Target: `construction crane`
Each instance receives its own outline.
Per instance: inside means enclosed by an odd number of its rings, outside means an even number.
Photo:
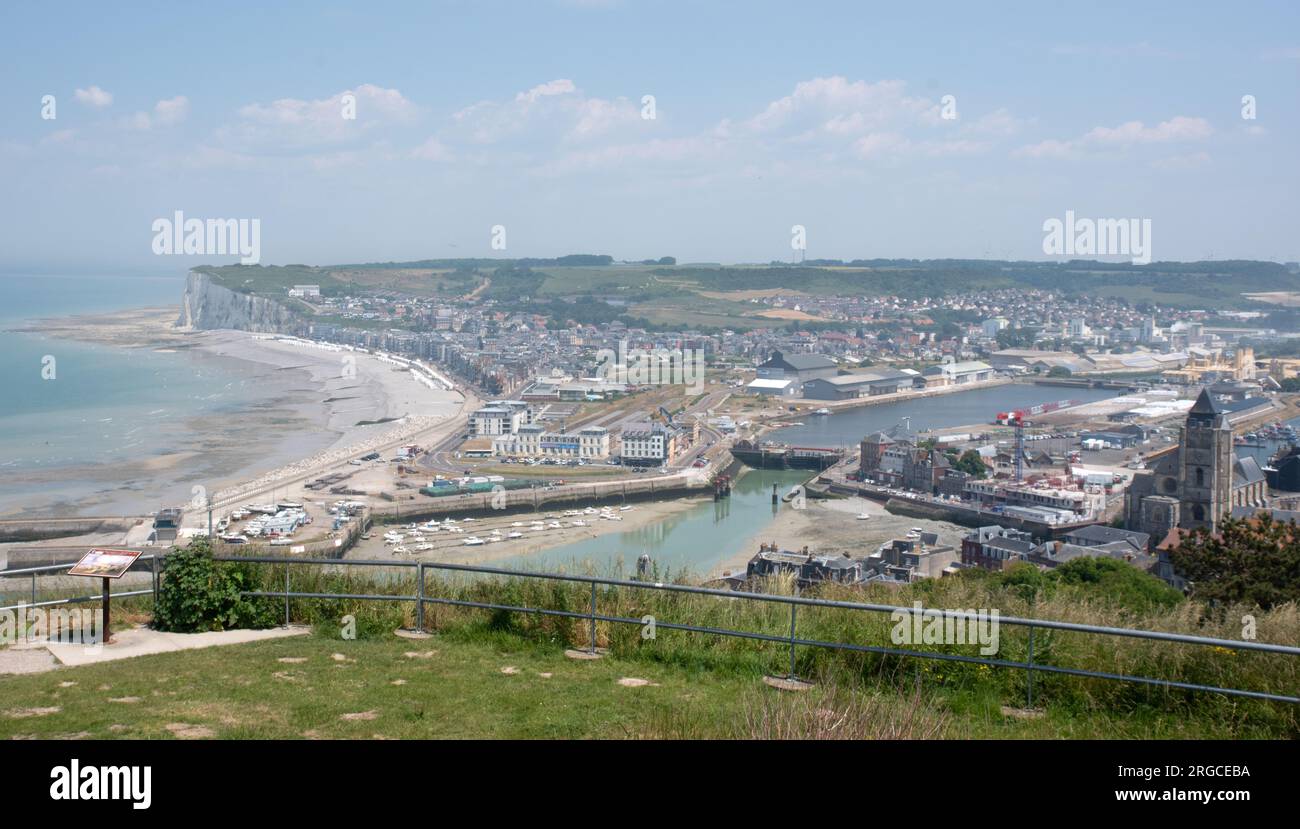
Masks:
[[[1018,412],[1012,414],[1008,421],[1015,427],[1015,482],[1020,484],[1023,480],[1024,438],[1024,427],[1033,423],[1024,419]]]

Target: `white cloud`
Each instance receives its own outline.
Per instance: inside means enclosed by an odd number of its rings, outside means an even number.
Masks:
[[[515,102],[523,104],[532,104],[543,98],[574,93],[576,89],[575,83],[568,79],[557,79],[536,86],[524,92],[516,93]]]
[[[172,98],[160,100],[155,105],[152,113],[136,112],[121,121],[122,126],[130,129],[143,130],[148,130],[153,128],[173,125],[183,121],[188,114],[189,104],[187,97],[183,95],[179,95]]]
[[[158,124],[175,124],[184,119],[188,113],[189,103],[185,95],[179,95],[172,98],[158,101],[155,106],[155,118]]]
[[[871,83],[862,80],[850,82],[842,76],[816,78],[798,83],[792,93],[768,104],[763,111],[742,124],[746,131],[759,134],[769,134],[781,131],[802,133],[817,131],[838,135],[862,134],[901,120],[915,121],[930,111],[937,118],[938,108],[932,101],[906,96],[904,81],[888,80]]]
[[[217,134],[222,141],[245,150],[299,148],[340,143],[358,138],[362,133],[383,125],[405,122],[413,118],[418,109],[396,89],[388,89],[370,84],[363,84],[352,90],[343,90],[327,98],[311,100],[284,98],[265,103],[250,103],[238,109],[239,123],[221,128]],[[355,110],[348,106],[347,95],[354,96]],[[355,119],[344,117],[354,111]]]
[[[1110,150],[1126,150],[1137,146],[1199,141],[1207,138],[1214,132],[1208,121],[1198,117],[1177,116],[1149,127],[1140,121],[1130,121],[1115,127],[1098,126],[1076,139],[1064,140],[1050,139],[1017,149],[1013,154],[1018,157],[1037,158],[1078,159],[1094,153]]]
[[[532,149],[549,142],[584,142],[621,132],[628,133],[647,124],[641,120],[639,107],[624,96],[610,99],[586,96],[570,79],[554,79],[518,93],[510,101],[481,101],[454,113],[454,131],[466,140],[482,144],[493,144],[524,135]]]
[[[1178,116],[1149,128],[1139,121],[1129,121],[1115,128],[1096,127],[1083,137],[1084,142],[1102,145],[1118,146],[1175,141],[1199,140],[1207,137],[1213,132],[1206,119]]]
[[[74,93],[74,96],[77,101],[93,108],[100,109],[110,106],[113,100],[113,95],[97,86],[93,85],[85,89],[77,88]]]

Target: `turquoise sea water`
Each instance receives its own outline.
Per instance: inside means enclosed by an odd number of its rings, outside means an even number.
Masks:
[[[258,397],[248,372],[229,362],[186,352],[89,344],[10,330],[17,325],[35,319],[148,307],[178,306],[184,287],[184,277],[133,277],[0,274],[0,515],[39,514],[110,514],[147,512],[162,505],[156,499],[185,500],[185,470],[151,480],[148,459],[172,453],[193,452],[195,418],[241,411]],[[200,462],[185,465],[193,475],[210,474]]]

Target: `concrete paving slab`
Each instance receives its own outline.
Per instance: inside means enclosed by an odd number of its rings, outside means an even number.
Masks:
[[[310,626],[292,626],[259,630],[242,630],[218,631],[190,634],[162,632],[143,627],[115,632],[113,643],[99,647],[89,647],[79,644],[46,643],[46,648],[61,665],[76,666],[123,659],[152,654],[243,643],[309,634]]]

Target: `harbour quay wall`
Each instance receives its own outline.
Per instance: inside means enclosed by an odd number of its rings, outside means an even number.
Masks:
[[[113,516],[105,517],[10,519],[0,520],[0,543],[29,542],[99,533],[124,533],[148,518],[141,516]]]
[[[508,490],[430,498],[372,507],[369,515],[377,523],[396,523],[425,520],[453,513],[474,516],[500,515],[597,504],[645,501],[711,494],[712,488],[704,481],[696,481],[684,475],[660,479],[608,481],[568,485],[551,488]]]
[[[4,570],[46,566],[65,565],[71,566],[81,559],[94,545],[84,544],[76,546],[50,546],[12,547],[0,553],[0,577]],[[121,545],[99,545],[120,549],[132,549],[138,551],[164,553],[167,548],[155,548],[126,547]]]

